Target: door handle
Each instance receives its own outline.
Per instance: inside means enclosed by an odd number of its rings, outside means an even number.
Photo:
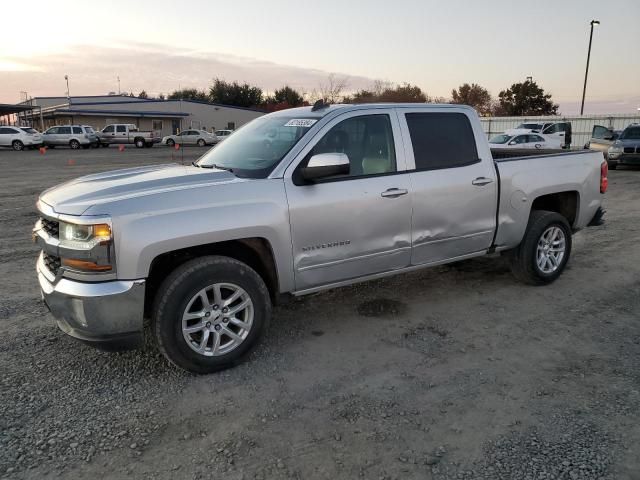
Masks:
[[[479,177],[474,180],[471,183],[476,186],[483,186],[492,183],[493,181],[492,179],[485,177]]]
[[[387,198],[396,198],[400,196],[408,194],[408,190],[405,189],[391,188],[381,193],[381,196]]]

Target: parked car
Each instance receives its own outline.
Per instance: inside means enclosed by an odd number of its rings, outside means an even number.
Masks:
[[[165,136],[160,143],[172,146],[176,144],[187,145],[197,145],[202,147],[208,145],[215,145],[219,141],[216,135],[203,130],[190,129],[181,132],[175,135]]]
[[[217,130],[216,129],[215,134],[218,139],[218,141],[221,141],[225,139],[235,131],[232,130]]]
[[[255,119],[191,165],[153,165],[86,176],[46,190],[36,203],[41,216],[32,233],[42,250],[36,265],[43,298],[63,331],[86,342],[113,347],[129,347],[141,344],[144,320],[149,317],[158,348],[176,366],[203,374],[235,365],[253,348],[267,326],[274,303],[286,294],[303,295],[358,282],[497,252],[507,255],[516,278],[532,285],[548,284],[561,276],[571,253],[573,232],[602,221],[602,197],[607,188],[607,165],[598,152],[580,151],[494,161],[475,110],[462,105],[320,105],[284,110]]]
[[[584,148],[602,152],[605,159],[608,157],[608,150],[618,138],[622,130],[614,130],[608,127],[598,125],[594,125],[590,140],[585,144]],[[609,168],[615,168],[615,165],[609,164]]]
[[[534,149],[538,150],[549,149],[560,149],[562,148],[560,140],[540,134],[527,133],[529,134],[521,134],[513,135],[503,134],[495,136],[489,140],[490,148],[493,149]]]
[[[22,151],[25,147],[30,148],[34,148],[40,146],[42,143],[42,136],[34,129],[12,126],[0,126],[0,147],[9,147],[17,151]],[[32,129],[35,133],[28,131]]]
[[[77,125],[67,125],[63,126],[55,126],[48,129],[43,133],[42,137],[44,145],[50,148],[54,148],[60,146],[67,146],[73,149],[85,148],[89,148],[93,145],[97,145],[97,137],[92,127]]]
[[[521,133],[540,133],[556,140],[560,142],[561,148],[570,148],[572,137],[572,129],[571,122],[543,122],[541,123],[523,123],[514,129],[505,130],[505,134],[515,135]]]
[[[640,124],[635,123],[626,127],[608,150],[607,159],[610,168],[616,169],[618,165],[640,165]]]
[[[100,146],[108,147],[113,144],[134,144],[137,148],[150,147],[161,141],[160,133],[153,131],[140,131],[136,125],[132,124],[111,124],[106,126],[103,130],[98,133],[98,139]]]
[[[33,149],[42,146],[43,142],[42,138],[42,134],[37,130],[31,127],[18,127],[23,131],[32,137],[32,144],[27,148]]]

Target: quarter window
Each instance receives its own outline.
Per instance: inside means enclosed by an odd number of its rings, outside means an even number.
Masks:
[[[357,116],[347,119],[332,127],[314,147],[307,157],[307,162],[314,155],[324,153],[343,153],[348,156],[350,164],[350,174],[330,178],[355,177],[388,173],[396,171],[396,160],[393,136],[389,115],[376,114],[378,115]]]
[[[81,127],[72,127],[73,129],[73,133],[76,134],[82,134],[83,132]]]
[[[475,139],[471,125],[467,116],[461,113],[409,113],[405,114],[413,147],[416,170],[426,170],[461,167],[479,162]]]

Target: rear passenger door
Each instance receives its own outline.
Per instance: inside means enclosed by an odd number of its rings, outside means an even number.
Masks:
[[[410,175],[413,211],[412,220],[412,256],[411,263],[415,265],[435,263],[484,251],[491,246],[496,225],[497,193],[497,182],[495,170],[489,149],[477,150],[476,139],[483,135],[478,124],[475,133],[469,111],[411,109],[399,109],[401,127],[406,147],[407,168],[413,171]]]
[[[114,139],[116,143],[128,143],[129,140],[128,135],[128,130],[126,125],[116,125],[116,128],[115,135]]]

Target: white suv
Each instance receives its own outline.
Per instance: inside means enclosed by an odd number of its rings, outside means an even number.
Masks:
[[[92,127],[76,125],[67,125],[63,126],[55,126],[50,128],[43,133],[43,141],[45,146],[52,148],[59,146],[68,146],[73,149],[77,149],[81,147],[85,148],[89,148],[93,145],[97,145],[98,140],[95,132]]]
[[[0,126],[0,147],[10,147],[17,151],[22,151],[25,147],[34,148],[40,146],[42,143],[42,138],[38,132],[34,129],[25,127],[5,126]]]

